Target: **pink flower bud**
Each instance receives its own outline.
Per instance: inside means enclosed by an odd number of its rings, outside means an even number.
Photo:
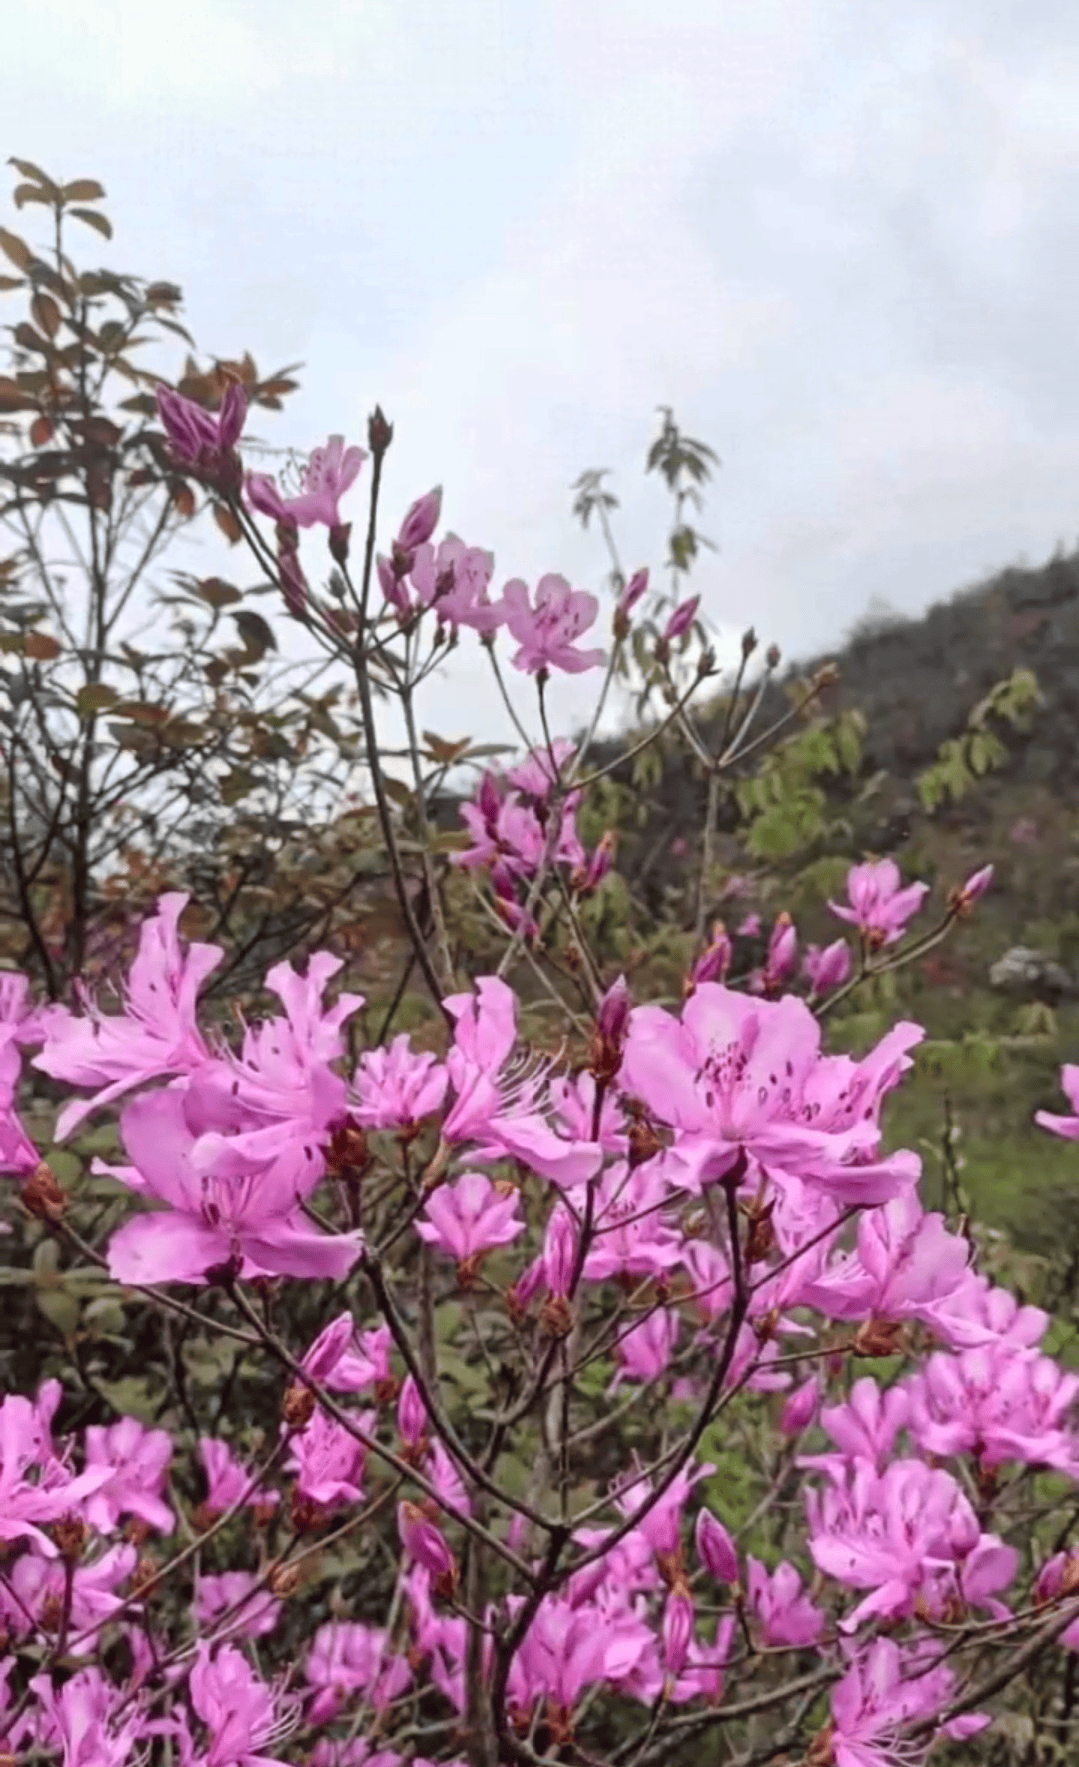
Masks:
[[[663,642],[668,644],[688,633],[694,621],[701,597],[697,596],[689,599],[681,604],[672,612],[662,635]]]
[[[356,1328],[350,1312],[343,1312],[317,1336],[302,1359],[301,1367],[314,1380],[323,1381],[334,1371],[352,1340]]]
[[[418,1446],[425,1434],[428,1418],[427,1411],[413,1378],[410,1374],[403,1383],[398,1401],[397,1412],[398,1429],[403,1440],[411,1447]]]
[[[770,991],[778,990],[793,972],[797,957],[797,932],[790,915],[784,911],[776,918],[770,938],[766,959],[764,976],[766,988]]]
[[[841,938],[825,948],[807,946],[803,962],[803,973],[809,981],[814,994],[820,994],[844,984],[849,978],[851,970],[851,960],[849,948]]]
[[[686,993],[690,994],[697,985],[716,980],[723,981],[728,971],[732,956],[732,944],[722,921],[718,921],[713,925],[711,942],[692,965],[687,978]]]
[[[609,830],[604,833],[586,864],[580,867],[573,873],[572,886],[579,893],[586,893],[596,889],[610,869],[613,861],[617,840],[617,831]]]
[[[562,1204],[557,1204],[547,1224],[542,1255],[542,1266],[545,1283],[550,1294],[559,1298],[567,1298],[576,1260],[578,1239],[575,1223],[567,1208]]]
[[[986,893],[992,883],[995,867],[989,863],[970,876],[957,894],[955,905],[961,913],[968,911],[978,899]]]
[[[403,551],[410,551],[429,540],[437,525],[440,517],[442,495],[441,486],[436,488],[414,502],[405,517],[398,534],[397,543]]]
[[[736,929],[738,936],[749,938],[758,936],[761,930],[761,916],[754,911],[745,916]]]
[[[674,1677],[678,1676],[684,1668],[694,1633],[694,1609],[691,1597],[684,1585],[672,1590],[665,1603],[661,1630],[665,1665],[669,1674]]]
[[[698,1557],[707,1570],[719,1581],[734,1585],[739,1581],[740,1571],[737,1553],[728,1531],[707,1509],[702,1509],[698,1516],[695,1531],[695,1541]]]
[[[224,450],[233,448],[238,440],[243,429],[248,407],[247,395],[241,384],[230,380],[224,395],[217,424],[217,445]]]
[[[820,1395],[818,1377],[813,1375],[791,1393],[784,1406],[780,1420],[780,1430],[785,1436],[792,1437],[800,1435],[808,1426],[815,1415]]]
[[[403,1501],[398,1506],[398,1529],[402,1544],[411,1559],[428,1571],[433,1579],[456,1582],[456,1564],[452,1551],[439,1530],[414,1503]]]
[[[621,591],[615,610],[613,623],[616,634],[624,637],[629,629],[629,615],[648,589],[649,573],[646,567],[634,573]]]

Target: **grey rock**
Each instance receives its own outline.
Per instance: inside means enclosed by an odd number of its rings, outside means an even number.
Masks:
[[[1005,952],[989,969],[990,986],[1005,992],[1057,998],[1077,993],[1076,981],[1061,964],[1046,954],[1030,947],[1016,946]]]

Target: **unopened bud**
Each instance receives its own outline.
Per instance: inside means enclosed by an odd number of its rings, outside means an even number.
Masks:
[[[89,1527],[82,1518],[73,1513],[60,1519],[53,1525],[52,1532],[53,1538],[65,1562],[72,1565],[76,1564],[82,1556],[89,1537]]]
[[[316,1407],[315,1395],[302,1382],[294,1380],[286,1390],[281,1407],[282,1420],[290,1430],[297,1431],[304,1429],[313,1415]]]
[[[377,456],[383,455],[391,444],[394,432],[392,424],[388,422],[380,407],[376,405],[375,409],[368,421],[368,442],[372,453]]]
[[[599,1084],[609,1084],[621,1066],[623,1048],[628,1030],[631,1007],[631,998],[624,977],[619,977],[606,993],[600,1003],[589,1053],[589,1070]]]
[[[743,635],[741,642],[741,650],[743,658],[747,659],[757,647],[758,640],[753,628],[749,628]]]
[[[429,540],[437,525],[440,517],[442,494],[441,487],[437,487],[412,503],[401,525],[396,543],[404,552],[413,552],[415,548]]]
[[[778,665],[781,659],[781,652],[778,646],[774,643],[768,647],[766,654],[766,662],[769,669],[774,670]]]
[[[68,1199],[48,1165],[43,1160],[22,1184],[20,1192],[21,1199],[28,1212],[37,1219],[54,1224],[61,1220],[66,1210]]]
[[[351,527],[352,523],[342,523],[329,528],[329,549],[332,557],[336,563],[343,566],[347,561],[349,554]]]
[[[880,1320],[869,1320],[859,1328],[852,1347],[856,1356],[868,1358],[881,1358],[894,1354],[898,1347],[902,1327],[899,1322]]]

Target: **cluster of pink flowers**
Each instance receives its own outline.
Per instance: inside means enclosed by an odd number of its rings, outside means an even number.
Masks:
[[[606,1340],[607,1384],[715,1408],[743,1389],[781,1407],[777,1424],[805,1478],[804,1551],[770,1566],[740,1551],[702,1492],[715,1468],[687,1451],[672,1475],[631,1469],[570,1533],[563,1573],[543,1590],[504,1672],[505,1714],[523,1733],[541,1714],[553,1737],[571,1737],[578,1709],[598,1691],[645,1706],[719,1703],[740,1637],[761,1650],[807,1651],[834,1663],[829,1744],[834,1760],[884,1767],[909,1725],[960,1738],[988,1720],[967,1711],[948,1716],[959,1683],[938,1629],[975,1616],[1003,1623],[1030,1602],[1065,1600],[1079,1580],[1059,1553],[1024,1590],[1018,1546],[991,1526],[988,1503],[1004,1468],[1045,1468],[1079,1481],[1078,1379],[1040,1349],[1049,1321],[972,1268],[967,1241],[918,1201],[919,1157],[885,1147],[880,1113],[924,1033],[901,1022],[861,1059],[824,1052],[819,1023],[802,998],[772,995],[796,967],[792,925],[781,916],[757,993],[724,985],[730,943],[718,928],[679,1011],[633,1003],[620,980],[603,1001],[587,1068],[561,1073],[520,1049],[514,992],[494,976],[443,1002],[455,1030],[442,1057],[398,1037],[343,1075],[344,1027],[362,1000],[323,997],[340,964],[324,953],[267,974],[283,1011],[244,1031],[238,1051],[198,1027],[198,992],[223,953],[179,936],[184,896],[168,894],[145,926],[116,1012],[82,991],[79,1007],[31,1007],[22,977],[0,987],[0,1161],[33,1206],[41,1161],[15,1110],[23,1048],[40,1071],[83,1092],[59,1113],[58,1140],[114,1104],[128,1163],[102,1166],[139,1205],[105,1247],[117,1283],[241,1286],[265,1277],[337,1281],[378,1253],[326,1189],[316,1220],[310,1206],[345,1137],[430,1135],[437,1152],[406,1225],[450,1292],[483,1285],[538,1350],[611,1313],[607,1292],[634,1299]],[[302,1684],[260,1671],[258,1653],[279,1631],[286,1598],[271,1565],[196,1573],[190,1597],[199,1633],[185,1650],[155,1631],[135,1543],[175,1532],[172,1438],[129,1417],[67,1439],[54,1435],[59,1386],[0,1404],[0,1623],[10,1647],[0,1671],[0,1736],[8,1750],[32,1748],[115,1767],[156,1734],[173,1738],[183,1760],[220,1767],[269,1761],[297,1725],[321,1728],[324,1767],[372,1758],[346,1752],[333,1727],[360,1703],[383,1720],[414,1686],[430,1686],[463,1719],[475,1667],[459,1572],[476,1505],[475,1468],[403,1351],[397,1314],[359,1324],[347,1308],[295,1360],[273,1472],[242,1464],[226,1439],[198,1443],[205,1488],[197,1520],[285,1513],[301,1536],[349,1516],[382,1490],[385,1455],[417,1481],[396,1500],[401,1575],[394,1630],[338,1618],[319,1624],[302,1659]],[[560,750],[507,773],[500,847],[477,806],[470,821],[483,862],[526,876]],[[862,1355],[933,1346],[887,1387],[867,1376],[844,1386],[844,1344]],[[489,1679],[528,1589],[511,1583],[489,1609],[479,1668]],[[851,882],[866,939],[887,938],[911,905]],[[533,1574],[523,1510],[486,1499],[492,1537]],[[129,1679],[91,1657],[118,1635],[128,1640]],[[57,1665],[20,1682],[22,1651],[45,1641]],[[571,822],[561,828],[559,862],[583,863]],[[1054,1132],[1076,1137],[1076,1117],[1042,1119]],[[388,1743],[377,1759],[394,1767],[404,1758]]]

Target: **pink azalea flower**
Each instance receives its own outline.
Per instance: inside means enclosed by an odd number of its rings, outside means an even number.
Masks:
[[[248,1571],[230,1571],[217,1576],[204,1574],[199,1578],[195,1593],[195,1616],[201,1632],[214,1634],[214,1642],[226,1637],[238,1636],[249,1640],[268,1635],[276,1628],[283,1606],[266,1588],[259,1589],[259,1577]]]
[[[73,1478],[61,1462],[50,1455],[43,1435],[41,1421],[31,1400],[19,1395],[9,1395],[0,1402],[0,1543],[26,1538],[33,1542],[36,1552],[55,1558],[57,1549],[38,1524],[52,1522],[69,1513],[76,1512],[84,1499],[109,1479],[109,1468],[97,1466]],[[32,1479],[25,1476],[32,1470],[37,1476]]]
[[[695,1616],[692,1598],[685,1586],[676,1586],[670,1593],[664,1605],[661,1627],[661,1635],[664,1661],[668,1673],[674,1677],[680,1675],[686,1663],[694,1636]]]
[[[549,751],[545,743],[533,748],[522,761],[506,770],[506,781],[524,796],[542,804],[549,796],[555,781],[556,768],[559,776],[565,776],[568,767],[576,752],[577,745],[568,739],[555,736]]]
[[[279,523],[292,523],[304,529],[320,523],[332,529],[341,526],[339,500],[356,480],[366,455],[364,450],[356,446],[345,448],[343,435],[331,435],[326,445],[314,449],[304,470],[302,492],[294,498],[283,498],[273,480],[266,475],[249,474],[246,484],[247,500],[252,507]]]
[[[53,1078],[74,1085],[99,1088],[92,1099],[68,1102],[57,1119],[56,1140],[65,1139],[89,1114],[143,1082],[167,1075],[185,1075],[210,1056],[196,1023],[197,992],[224,955],[220,947],[191,942],[185,958],[180,948],[177,923],[189,897],[183,893],[167,893],[158,899],[156,915],[142,924],[138,954],[133,961],[124,993],[124,1011],[116,1016],[104,1016],[88,995],[84,996],[85,1015],[78,1017],[59,1005],[46,1014],[44,1047],[32,1064]]]
[[[24,1176],[33,1172],[42,1158],[31,1140],[14,1108],[15,1095],[20,1081],[22,1064],[18,1045],[42,1042],[47,1021],[44,1011],[27,1011],[26,998],[29,984],[25,976],[17,972],[0,972],[0,1172],[12,1172]]]
[[[992,1468],[1012,1459],[1033,1466],[1053,1467],[1074,1477],[1079,1473],[1079,1439],[1072,1419],[1079,1390],[1079,1375],[1065,1372],[1052,1358],[1001,1343],[963,1351],[959,1356],[937,1353],[907,1382],[911,1403],[910,1430],[917,1443],[928,1455],[977,1454],[983,1468]]]
[[[688,633],[696,617],[701,596],[694,596],[678,605],[669,616],[660,640],[660,645],[667,646]]]
[[[207,1729],[209,1741],[207,1750],[196,1757],[192,1767],[285,1767],[278,1758],[265,1752],[283,1737],[298,1715],[296,1697],[283,1697],[261,1679],[238,1648],[223,1644],[213,1656],[205,1643],[198,1644],[188,1683],[192,1707]]]
[[[138,1554],[135,1546],[118,1543],[91,1560],[84,1559],[75,1567],[71,1580],[69,1620],[71,1635],[69,1647],[73,1654],[87,1655],[97,1647],[96,1630],[107,1623],[123,1604],[121,1589],[136,1568]],[[54,1614],[66,1598],[66,1567],[56,1558],[47,1559],[32,1551],[18,1558],[9,1573],[13,1601],[3,1599],[7,1592],[0,1585],[0,1612],[9,1630],[16,1633],[27,1630],[29,1615],[39,1620],[51,1610]]]
[[[506,625],[519,646],[511,661],[519,669],[534,674],[554,667],[572,673],[579,673],[603,664],[606,656],[602,649],[582,650],[575,648],[575,641],[594,624],[600,606],[595,597],[583,591],[574,591],[563,577],[549,573],[540,579],[536,588],[534,606],[530,601],[527,586],[520,578],[509,581],[503,591]]]
[[[1067,1064],[1062,1067],[1060,1076],[1061,1088],[1067,1096],[1073,1111],[1071,1116],[1058,1115],[1042,1110],[1036,1112],[1034,1121],[1040,1126],[1065,1139],[1079,1140],[1079,1065]]]
[[[504,622],[505,614],[502,604],[490,602],[489,586],[494,566],[494,555],[477,547],[468,547],[457,536],[449,535],[436,548],[429,542],[419,543],[413,552],[410,579],[420,606],[433,608],[439,622],[454,631],[463,625],[479,632],[481,636],[489,636]]]
[[[392,1651],[386,1631],[356,1622],[330,1622],[317,1629],[306,1654],[304,1674],[313,1691],[306,1713],[308,1724],[321,1725],[333,1720],[354,1695],[360,1694],[376,1714],[382,1712],[412,1684],[412,1674],[406,1657]]]
[[[901,937],[909,921],[920,909],[929,889],[928,884],[916,883],[902,889],[899,869],[893,860],[888,859],[875,863],[868,862],[851,868],[847,880],[848,906],[829,902],[830,910],[838,917],[856,926],[872,947],[891,945]]]
[[[85,1433],[85,1470],[105,1468],[111,1476],[85,1499],[82,1509],[88,1523],[102,1534],[114,1532],[123,1514],[133,1515],[161,1533],[171,1533],[174,1523],[173,1513],[160,1496],[172,1454],[172,1440],[167,1431],[144,1428],[135,1418],[125,1417],[112,1426],[87,1426]]]
[[[780,1418],[779,1429],[784,1436],[795,1437],[803,1433],[815,1416],[820,1399],[820,1381],[818,1375],[812,1375],[793,1391],[785,1403]]]
[[[711,982],[699,985],[676,1019],[663,1008],[648,1006],[634,1010],[618,1082],[625,1092],[643,1099],[656,1119],[677,1131],[674,1151],[685,1170],[684,1185],[693,1189],[733,1168],[742,1150],[767,1172],[784,1173],[822,1187],[839,1202],[878,1203],[909,1188],[920,1172],[920,1162],[912,1152],[881,1156],[878,1117],[882,1096],[911,1064],[907,1051],[924,1036],[921,1026],[898,1024],[863,1061],[821,1055],[819,1023],[801,1000],[790,995],[776,1002],[759,1001]]]
[[[1018,1555],[981,1531],[969,1502],[953,1478],[914,1459],[891,1462],[881,1475],[866,1461],[855,1462],[845,1475],[833,1474],[830,1489],[806,1492],[811,1554],[819,1569],[845,1586],[871,1591],[841,1623],[841,1631],[851,1631],[870,1618],[898,1618],[913,1613],[919,1600],[928,1612],[941,1614],[952,1597],[987,1606],[991,1593],[1012,1579]],[[978,1548],[982,1548],[973,1583],[964,1576],[964,1564]]]
[[[362,1480],[367,1452],[361,1442],[320,1407],[316,1408],[305,1427],[290,1438],[288,1465],[296,1476],[298,1493],[314,1504],[329,1509],[343,1503],[354,1504],[362,1500]],[[355,1415],[354,1424],[366,1434],[372,1432],[377,1420],[372,1412]]]
[[[41,1710],[41,1740],[62,1751],[63,1767],[123,1767],[126,1762],[137,1757],[138,1743],[161,1726],[148,1724],[142,1711],[130,1700],[127,1688],[114,1686],[97,1666],[78,1670],[57,1687],[46,1673],[35,1676],[29,1683]]]
[[[969,1248],[962,1236],[951,1231],[940,1213],[925,1214],[913,1190],[862,1216],[858,1221],[856,1250],[838,1255],[804,1291],[805,1301],[833,1319],[897,1321],[920,1319],[934,1327],[940,1318],[942,1309],[968,1281]]]
[[[193,401],[161,384],[155,389],[158,412],[177,460],[182,464],[208,471],[220,470],[224,457],[231,452],[239,438],[246,418],[248,400],[243,387],[233,380],[228,382],[218,414],[214,415]]]
[[[298,1205],[321,1178],[322,1159],[316,1148],[277,1133],[278,1153],[261,1160],[221,1136],[195,1138],[187,1125],[182,1093],[166,1091],[142,1095],[126,1107],[121,1119],[121,1134],[145,1197],[167,1205],[164,1210],[134,1216],[113,1235],[107,1251],[112,1278],[120,1283],[207,1282],[207,1272],[233,1265],[241,1278],[270,1274],[341,1280],[359,1256],[363,1242],[358,1232],[331,1237],[309,1226]]]
[[[430,1196],[422,1218],[416,1222],[416,1232],[427,1242],[450,1254],[460,1263],[465,1263],[487,1250],[510,1243],[524,1230],[525,1224],[516,1213],[520,1198],[516,1189],[507,1196],[500,1193],[484,1173],[465,1173],[454,1183],[441,1185]]]
[[[629,617],[638,603],[647,591],[649,582],[649,572],[646,567],[635,572],[627,582],[619,595],[614,614],[614,629],[617,635],[625,636],[628,629]]]
[[[746,1559],[748,1608],[759,1625],[763,1643],[768,1646],[803,1646],[816,1643],[824,1628],[824,1614],[802,1589],[802,1580],[795,1567],[784,1561],[770,1575],[760,1562],[751,1556]]]
[[[680,1322],[677,1313],[661,1307],[653,1310],[639,1323],[621,1336],[615,1349],[620,1365],[612,1383],[612,1392],[625,1378],[646,1385],[659,1378],[667,1370],[679,1334]]]
[[[943,1711],[954,1689],[954,1676],[946,1666],[920,1671],[914,1661],[905,1675],[900,1649],[892,1639],[877,1638],[853,1664],[831,1692],[832,1733],[831,1746],[836,1767],[895,1767],[908,1756],[902,1733],[905,1726]],[[943,1728],[943,1733],[959,1740],[985,1727],[990,1721],[985,1715],[970,1714]]]
[[[383,1129],[409,1129],[439,1109],[449,1081],[447,1071],[431,1052],[413,1052],[407,1033],[401,1033],[387,1046],[368,1050],[361,1057],[353,1082],[359,1101],[355,1114],[358,1122],[365,1127]]]
[[[895,1386],[883,1391],[872,1377],[864,1377],[855,1382],[846,1403],[823,1407],[820,1418],[821,1426],[840,1450],[840,1456],[803,1457],[798,1464],[804,1467],[819,1467],[833,1472],[838,1479],[844,1477],[843,1458],[848,1462],[864,1461],[880,1472],[892,1453],[896,1438],[909,1419],[910,1398],[905,1386]]]
[[[227,1444],[215,1438],[201,1438],[197,1445],[208,1487],[207,1495],[202,1504],[203,1511],[211,1519],[232,1509],[242,1500],[247,1506],[256,1509],[272,1508],[279,1500],[279,1492],[268,1488],[251,1488],[251,1474],[235,1461]]]

